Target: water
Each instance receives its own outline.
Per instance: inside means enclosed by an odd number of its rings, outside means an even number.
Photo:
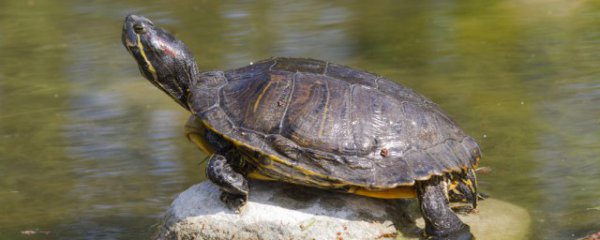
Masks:
[[[145,1],[47,1],[30,0],[0,2],[0,239],[146,239],[153,235],[154,226],[175,195],[203,178],[202,154],[184,139],[182,127],[188,115],[182,109],[141,77],[133,60],[120,44],[121,21],[128,12],[145,15],[183,39],[195,54],[201,67],[207,70],[237,67],[271,56],[298,56],[324,59],[379,73],[423,93],[441,105],[466,131],[480,142],[484,153],[482,165],[491,167],[491,173],[480,176],[480,188],[491,196],[525,207],[534,217],[531,239],[573,239],[600,229],[600,67],[600,6],[597,1],[466,1],[462,2],[332,1],[190,1],[149,3]]]

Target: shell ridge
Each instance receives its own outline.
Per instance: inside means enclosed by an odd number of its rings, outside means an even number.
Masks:
[[[283,124],[287,116],[289,107],[291,104],[292,99],[295,88],[296,82],[298,77],[298,73],[294,73],[292,76],[292,81],[291,86],[290,93],[287,100],[286,101],[286,105],[281,118],[279,122],[279,125],[278,134],[282,135],[281,134],[283,130]]]

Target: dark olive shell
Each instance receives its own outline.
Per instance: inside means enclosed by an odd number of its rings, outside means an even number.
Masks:
[[[415,184],[414,180],[426,180],[432,176],[474,168],[479,158],[479,148],[476,142],[462,130],[431,101],[412,90],[370,73],[331,63],[312,59],[274,58],[241,68],[227,71],[204,72],[196,79],[191,90],[190,105],[192,110],[207,128],[230,142],[246,155],[263,175],[280,180],[312,186],[331,188],[358,186],[374,189],[384,189]]]

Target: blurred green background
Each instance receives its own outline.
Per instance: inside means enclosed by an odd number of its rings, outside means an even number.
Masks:
[[[181,38],[195,54],[201,68],[207,70],[238,67],[271,56],[296,56],[323,59],[375,72],[412,88],[434,100],[481,144],[484,155],[481,165],[491,167],[492,172],[480,175],[480,188],[489,195],[529,209],[534,221],[531,239],[575,239],[600,229],[600,1],[554,0],[496,1],[179,1],[82,1],[2,0],[0,4],[0,239],[146,239],[153,235],[156,224],[176,194],[204,179],[202,154],[183,137],[183,126],[188,113],[141,77],[135,64],[120,42],[122,20],[129,13],[144,15]]]

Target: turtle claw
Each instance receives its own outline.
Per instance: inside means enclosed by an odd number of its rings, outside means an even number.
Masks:
[[[230,209],[235,211],[236,214],[241,214],[245,208],[247,201],[247,200],[246,196],[242,195],[233,194],[223,191],[220,196],[220,200]]]
[[[456,213],[462,215],[478,214],[479,212],[480,211],[476,208],[474,208],[470,205],[463,205],[461,206],[457,206],[450,208]]]
[[[228,161],[223,155],[217,154],[213,154],[208,161],[206,172],[209,179],[218,186],[220,187],[221,191],[220,200],[229,208],[233,210],[238,214],[242,212],[243,208],[247,201],[249,192],[248,183],[245,177],[240,173],[235,171]]]

